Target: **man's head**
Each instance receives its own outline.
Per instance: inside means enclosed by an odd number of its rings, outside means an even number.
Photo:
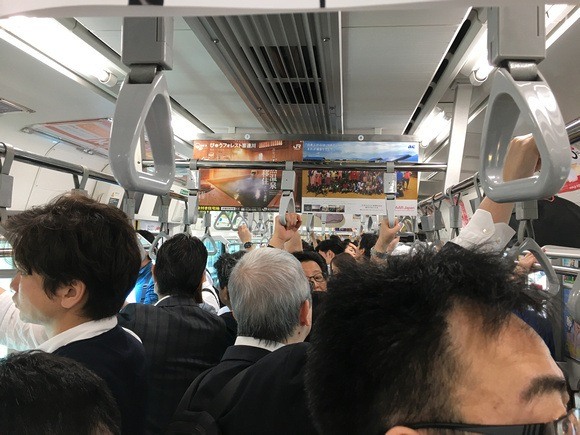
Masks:
[[[539,307],[537,296],[528,292],[521,278],[513,274],[513,265],[494,254],[469,251],[450,245],[438,253],[429,251],[391,258],[388,265],[363,264],[341,270],[340,278],[329,281],[329,292],[312,338],[313,347],[307,371],[307,385],[313,414],[323,433],[366,433],[413,434],[412,425],[420,423],[457,423],[502,425],[547,422],[565,414],[566,392],[564,378],[541,340],[531,329],[512,313],[528,306]]]
[[[166,240],[159,249],[153,269],[153,274],[156,285],[156,291],[161,296],[170,295],[194,298],[198,303],[202,303],[201,292],[207,259],[207,250],[203,243],[200,239],[183,233],[179,233]]]
[[[27,321],[44,324],[65,311],[92,320],[97,320],[115,315],[121,308],[127,295],[135,285],[141,261],[135,233],[123,212],[116,208],[79,195],[67,195],[58,198],[47,205],[32,208],[10,218],[6,224],[7,237],[13,248],[13,256],[18,272],[11,285],[16,292],[14,299],[20,309],[21,317]]]
[[[219,257],[214,266],[216,270],[220,288],[219,296],[221,301],[231,309],[231,302],[229,296],[228,285],[231,272],[239,260],[245,255],[246,251],[239,251],[232,254],[226,253],[223,254]]]
[[[305,275],[309,282],[313,291],[327,291],[327,265],[323,257],[319,254],[315,252],[305,251],[292,253],[296,259],[297,258],[300,263]]]
[[[261,248],[248,253],[240,260],[231,273],[228,286],[233,313],[238,323],[238,335],[251,337],[270,342],[290,343],[303,341],[311,327],[311,304],[310,287],[298,260],[286,251],[272,248]]]
[[[7,434],[77,434],[81,435],[120,434],[120,415],[118,407],[105,382],[99,377],[76,361],[55,355],[38,351],[11,354],[0,361],[0,432]]]
[[[378,235],[371,233],[365,233],[361,235],[361,236],[356,257],[359,258],[365,258],[370,259],[371,255],[371,249],[376,243],[378,239]]]
[[[335,239],[324,240],[317,245],[316,250],[319,254],[323,256],[323,257],[328,265],[335,256],[341,253],[345,250],[343,245]]]

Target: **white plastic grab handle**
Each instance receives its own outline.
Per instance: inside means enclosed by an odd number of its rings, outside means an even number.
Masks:
[[[294,195],[294,190],[296,179],[296,175],[294,171],[289,169],[282,172],[282,180],[281,185],[282,191],[282,195],[280,199],[279,212],[279,221],[282,226],[286,226],[286,213],[295,213],[296,211]]]
[[[527,251],[531,252],[541,266],[547,278],[547,283],[546,292],[552,296],[557,295],[560,289],[560,284],[552,264],[546,254],[536,242],[531,238],[525,238],[522,242],[518,242],[510,249],[509,254],[511,256],[517,257],[517,255]]]
[[[575,280],[572,288],[570,291],[568,300],[566,306],[568,310],[570,315],[575,322],[580,323],[580,279],[578,275]]]
[[[109,154],[111,168],[115,177],[121,186],[128,190],[142,192],[154,195],[163,195],[168,193],[174,180],[175,170],[173,136],[171,124],[171,106],[165,77],[162,72],[156,75],[151,84],[139,84],[129,83],[127,79],[121,87],[115,110],[111,132]],[[136,170],[135,154],[144,128],[146,129],[152,152],[155,172],[152,174]]]
[[[540,199],[554,195],[561,189],[570,171],[570,147],[563,119],[551,89],[539,72],[537,81],[516,81],[505,68],[500,68],[494,77],[483,129],[479,176],[485,192],[492,200],[499,203]],[[531,125],[534,138],[541,157],[542,165],[539,175],[512,181],[503,181],[503,167],[509,144],[520,115]]]

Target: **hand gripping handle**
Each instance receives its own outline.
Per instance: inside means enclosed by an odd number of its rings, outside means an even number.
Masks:
[[[546,275],[547,281],[547,286],[546,290],[551,296],[555,296],[559,292],[560,286],[558,278],[549,259],[546,254],[535,241],[533,238],[526,238],[520,243],[516,243],[509,251],[510,255],[516,256],[526,251],[531,252],[541,266]]]
[[[174,156],[173,134],[171,124],[171,106],[165,76],[162,72],[155,75],[151,84],[143,84],[129,83],[128,79],[122,85],[116,105],[111,132],[109,152],[110,163],[112,171],[119,184],[127,190],[142,192],[154,195],[163,195],[168,193],[174,180],[175,169]],[[136,170],[135,153],[144,129],[146,129],[152,150],[155,172],[152,174]]]
[[[294,190],[296,178],[295,172],[291,168],[291,164],[289,169],[282,171],[282,181],[281,185],[282,191],[282,195],[280,200],[279,215],[279,221],[282,226],[286,226],[286,213],[295,213],[296,209],[295,204],[294,194]]]
[[[539,73],[536,81],[516,81],[506,69],[500,68],[494,77],[483,129],[479,174],[485,193],[494,201],[499,203],[540,199],[554,195],[561,189],[570,171],[570,147],[563,119],[551,89]],[[512,181],[503,181],[503,167],[509,144],[520,114],[532,127],[532,132],[542,160],[542,167],[539,175]]]

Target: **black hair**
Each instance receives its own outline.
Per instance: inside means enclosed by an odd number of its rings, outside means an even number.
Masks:
[[[340,254],[340,253],[344,252],[345,249],[342,243],[338,242],[334,239],[330,239],[328,240],[324,240],[319,243],[316,248],[316,252],[324,252],[331,251],[336,255]]]
[[[342,240],[341,239],[338,235],[334,234],[331,234],[328,239],[329,240],[336,242],[340,244],[342,244]]]
[[[361,235],[361,238],[358,246],[360,250],[361,249],[364,249],[364,256],[370,259],[371,255],[371,249],[376,243],[378,239],[378,235],[377,235],[373,233],[365,233]]]
[[[356,266],[357,260],[353,256],[348,253],[344,252],[334,257],[331,261],[331,266],[332,274],[334,275],[339,274],[341,270]]]
[[[214,266],[217,272],[218,281],[221,289],[226,288],[229,282],[229,277],[234,267],[237,263],[243,256],[247,251],[239,251],[232,254],[226,253],[222,254],[215,263]]]
[[[37,434],[60,435],[93,435],[99,433],[109,432],[114,435],[120,434],[121,416],[117,405],[105,381],[75,360],[39,351],[28,351],[9,355],[0,361],[0,433],[7,434],[33,435]]]
[[[540,295],[529,290],[522,277],[514,275],[514,263],[502,258],[497,254],[464,249],[449,243],[439,252],[424,250],[411,255],[391,257],[387,264],[361,263],[341,269],[340,279],[330,279],[326,299],[311,338],[313,346],[309,355],[306,374],[306,384],[312,412],[321,433],[344,434],[373,434],[384,433],[393,426],[423,422],[454,422],[459,418],[453,394],[455,384],[463,366],[453,349],[448,332],[447,319],[454,307],[465,309],[475,322],[480,321],[485,334],[491,336],[500,332],[507,325],[512,313],[528,306],[539,309],[541,305]]]
[[[326,262],[322,256],[318,252],[306,251],[300,252],[294,252],[292,255],[301,263],[311,261],[315,262],[320,268],[322,273],[325,278],[328,276],[328,268]]]
[[[312,244],[309,243],[304,240],[302,240],[302,250],[305,251],[315,251],[315,250]]]
[[[126,297],[135,285],[140,267],[141,257],[135,232],[129,223],[125,214],[116,207],[101,203],[81,195],[63,195],[46,205],[32,208],[11,217],[6,224],[7,237],[13,248],[13,255],[16,267],[28,274],[35,272],[42,277],[45,293],[52,298],[59,287],[69,285],[77,280],[85,284],[88,295],[88,299],[82,309],[85,316],[95,320],[115,315],[122,307]]]
[[[150,231],[141,229],[136,231],[146,240],[150,243],[153,243],[155,237]]]
[[[179,233],[166,240],[159,249],[157,254],[154,271],[154,277],[160,294],[190,297],[194,298],[198,304],[202,302],[201,292],[208,254],[206,248],[201,240],[196,237],[183,233]]]

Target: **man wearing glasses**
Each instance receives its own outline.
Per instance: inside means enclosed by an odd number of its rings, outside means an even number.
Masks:
[[[439,252],[429,251],[389,259],[388,267],[378,264],[359,264],[341,271],[340,279],[330,281],[324,309],[319,315],[311,338],[312,346],[307,365],[306,388],[310,398],[311,411],[320,433],[409,435],[414,434],[568,434],[580,429],[577,410],[567,414],[568,393],[564,377],[541,338],[515,314],[529,307],[540,308],[541,295],[528,289],[523,277],[514,272],[514,265],[495,253],[479,252],[448,244]]]
[[[328,276],[326,272],[327,266],[323,257],[316,252],[308,251],[293,252],[294,257],[299,260],[305,275],[309,282],[312,291],[319,291],[326,292],[327,288],[327,280]]]
[[[390,257],[387,263],[369,263],[341,269],[340,279],[330,281],[324,310],[318,317],[308,361],[306,383],[312,415],[321,433],[410,435],[421,434],[580,434],[579,410],[570,408],[566,380],[543,341],[518,315],[529,308],[540,310],[544,295],[529,288],[524,277],[515,270],[514,263],[498,254],[512,234],[505,228],[514,204],[498,204],[485,197],[477,214],[457,238],[437,252],[428,249],[410,256]],[[531,176],[540,158],[532,137],[513,139],[506,159],[504,181]]]

